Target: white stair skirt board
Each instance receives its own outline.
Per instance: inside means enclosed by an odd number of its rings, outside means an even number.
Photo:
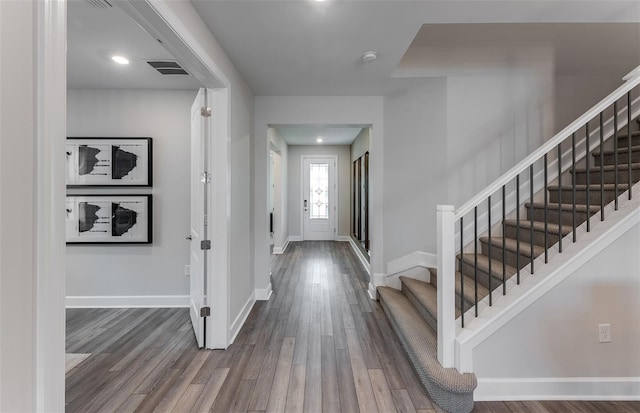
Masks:
[[[66,296],[66,308],[162,308],[189,307],[190,297],[187,295],[169,295],[165,296]]]
[[[231,325],[230,334],[231,338],[230,343],[231,345],[235,340],[251,311],[256,301],[254,292],[249,298],[236,318]]]
[[[278,255],[283,254],[286,250],[289,244],[290,240],[290,238],[287,238],[284,243],[283,246],[274,246],[273,249],[273,254]]]
[[[477,346],[565,279],[590,260],[597,254],[640,222],[640,197],[636,196],[633,200],[629,201],[625,192],[619,196],[619,210],[615,211],[613,202],[605,207],[606,220],[591,219],[591,232],[586,233],[586,222],[577,228],[577,243],[571,243],[571,233],[564,238],[563,260],[555,260],[551,259],[559,254],[557,244],[549,249],[549,264],[544,264],[544,255],[539,256],[534,262],[537,269],[534,276],[529,276],[529,266],[525,266],[521,272],[522,276],[520,286],[516,289],[510,291],[506,296],[494,295],[493,307],[488,307],[488,296],[478,304],[480,314],[478,318],[473,317],[473,307],[466,314],[465,329],[460,329],[460,319],[456,320],[458,332],[456,339],[456,368],[461,372],[473,372],[473,352]],[[511,289],[515,283],[513,277],[507,281],[507,290]],[[633,185],[633,192],[638,194],[640,190],[640,183]]]
[[[254,296],[256,301],[268,301],[272,293],[272,286],[270,282],[269,284],[266,288],[262,289],[255,289]]]
[[[339,236],[337,241],[349,242],[353,250],[361,263],[369,275],[371,276],[371,270],[369,262],[361,250],[351,236]]]
[[[399,279],[401,275],[406,277],[415,279],[429,283],[430,279],[429,268],[437,268],[437,255],[435,254],[420,251],[416,251],[401,257],[387,263],[387,267],[386,286],[397,289],[401,289],[401,283]]]
[[[478,386],[474,393],[474,401],[540,400],[640,400],[640,377],[569,377],[562,378],[478,378]]]

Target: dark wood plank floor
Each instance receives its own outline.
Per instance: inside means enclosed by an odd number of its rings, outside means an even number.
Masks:
[[[233,345],[226,351],[197,350],[186,309],[67,309],[67,353],[91,353],[90,357],[68,372],[66,378],[66,407],[68,412],[131,412],[135,411],[214,412],[442,412],[429,399],[411,368],[378,303],[370,300],[366,291],[367,277],[347,243],[325,242],[291,243],[286,254],[277,257],[273,264],[274,294],[269,302],[257,302]],[[543,413],[573,412],[586,413],[605,412],[628,413],[640,411],[640,403],[624,402],[542,402],[478,402],[475,408],[476,412]]]

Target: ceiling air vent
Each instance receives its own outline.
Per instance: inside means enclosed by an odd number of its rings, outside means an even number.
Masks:
[[[175,61],[147,61],[148,64],[159,72],[163,75],[189,75],[189,73],[185,70]]]
[[[114,6],[107,0],[86,0],[88,4],[95,8],[102,9],[112,8]]]

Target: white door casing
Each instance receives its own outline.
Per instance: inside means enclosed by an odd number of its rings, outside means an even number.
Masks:
[[[336,171],[337,173],[337,156],[305,156],[301,157],[302,171],[302,197],[301,201],[302,219],[302,228],[303,240],[335,240],[337,236],[336,228],[338,212]]]
[[[190,190],[191,194],[190,205],[190,231],[188,239],[190,240],[189,258],[190,272],[190,316],[198,346],[202,348],[205,344],[205,328],[206,318],[201,316],[201,310],[205,305],[206,265],[208,250],[201,250],[201,242],[206,239],[205,212],[207,207],[206,190],[207,183],[201,181],[206,170],[207,158],[206,154],[207,148],[207,131],[212,130],[205,125],[211,118],[202,116],[201,109],[206,106],[206,90],[201,87],[191,108],[191,143]]]

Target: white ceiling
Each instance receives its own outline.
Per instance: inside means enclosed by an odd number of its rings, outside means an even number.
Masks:
[[[285,141],[289,145],[320,145],[316,141],[320,136],[323,140],[322,145],[351,145],[357,136],[363,130],[362,126],[342,126],[344,127],[328,126],[298,125],[271,125]]]
[[[119,8],[96,8],[84,0],[67,1],[68,19],[67,61],[67,87],[72,88],[124,89],[199,89],[200,83],[191,76],[162,75],[147,64],[145,60],[174,60],[158,41],[152,37]],[[127,57],[130,61],[129,65],[117,65],[110,59],[115,53]]]
[[[384,95],[420,81],[412,78],[396,78],[392,76],[413,40],[424,24],[484,23],[640,22],[640,2],[636,0],[562,0],[546,1],[524,0],[415,1],[393,0],[327,0],[323,2],[308,0],[286,1],[258,0],[191,0],[193,4],[211,31],[249,84],[255,95]],[[359,58],[367,50],[379,51],[379,60],[364,65]],[[581,38],[571,38],[582,53],[590,46]],[[437,37],[434,42],[443,41],[446,45],[447,38]]]

